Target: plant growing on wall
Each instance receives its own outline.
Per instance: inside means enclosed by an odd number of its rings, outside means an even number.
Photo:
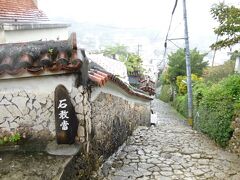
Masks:
[[[21,140],[21,136],[20,133],[16,132],[11,134],[6,132],[2,133],[1,132],[0,141],[0,145],[2,145],[12,143],[14,144]]]
[[[16,133],[12,135],[9,137],[9,142],[10,142],[14,143],[19,141],[20,139],[20,134],[18,133]]]

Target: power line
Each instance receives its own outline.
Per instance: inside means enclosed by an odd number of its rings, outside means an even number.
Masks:
[[[177,6],[178,0],[176,0],[174,6],[171,16],[171,17],[168,29],[165,40],[165,44],[167,41],[170,30],[173,18],[174,13]]]
[[[162,60],[164,64],[163,67],[164,68],[165,68],[165,64],[166,64],[165,60],[167,52],[167,42],[169,33],[171,28],[173,17],[174,14],[177,6],[178,0],[176,0],[172,11],[169,25],[165,40],[164,45],[164,49],[163,60]]]
[[[182,21],[178,23],[175,27],[175,29],[174,27],[170,34],[170,36],[174,33],[175,33],[177,29],[178,29],[181,24],[182,26],[183,20],[182,18]]]
[[[171,17],[168,29],[167,34],[165,39],[165,43],[168,36],[171,26],[173,17],[173,15],[175,12],[175,10],[177,6],[178,0],[176,0],[171,14]],[[154,39],[155,40],[158,38],[159,34],[159,32]]]

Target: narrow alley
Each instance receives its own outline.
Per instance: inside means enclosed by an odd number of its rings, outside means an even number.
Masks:
[[[124,146],[102,166],[99,179],[110,180],[141,179],[155,179],[159,180],[176,179],[225,179],[229,180],[233,179],[238,180],[240,179],[240,158],[236,155],[223,150],[214,143],[214,142],[204,135],[191,129],[191,127],[186,124],[171,106],[158,100],[154,100],[152,103],[154,112],[157,113],[158,119],[157,127],[139,127],[127,141],[125,146]]]

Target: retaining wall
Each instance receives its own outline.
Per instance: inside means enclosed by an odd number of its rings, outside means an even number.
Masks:
[[[229,147],[231,151],[239,155],[240,155],[240,117],[238,117],[232,122],[231,126],[233,129],[233,134],[231,140],[229,142]]]

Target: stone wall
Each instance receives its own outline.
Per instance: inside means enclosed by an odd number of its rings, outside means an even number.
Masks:
[[[85,89],[81,86],[78,88],[73,87],[71,93],[70,91],[70,95],[72,102],[72,103],[75,108],[75,112],[79,121],[78,131],[76,139],[77,142],[84,143],[88,144],[89,142],[89,136],[91,129],[91,106],[89,100],[89,93],[87,89]]]
[[[53,92],[48,94],[36,94],[35,92],[23,90],[13,92],[9,92],[1,91],[0,94],[0,131],[14,131],[20,128],[25,128],[27,127],[29,131],[36,132],[41,132],[47,136],[51,137],[55,129],[54,117],[53,96]],[[36,135],[37,136],[40,134]]]
[[[80,124],[78,130],[78,137],[82,145],[80,153],[74,157],[71,164],[67,168],[66,172],[71,172],[72,179],[94,179],[92,175],[102,164],[102,163],[120,147],[137,126],[142,125],[146,126],[150,125],[150,108],[149,101],[136,99],[133,95],[132,97],[126,96],[122,92],[112,89],[108,87],[108,92],[101,92],[105,89],[103,88],[92,89],[92,92],[83,91],[83,100],[82,113],[78,113],[78,119],[80,119]],[[97,93],[100,89],[101,93]]]
[[[86,152],[89,152],[89,145],[98,147],[98,152],[107,156],[111,154],[126,140],[127,136],[131,134],[134,128],[139,125],[149,125],[150,113],[149,106],[146,102],[140,103],[140,101],[132,101],[126,98],[113,95],[109,93],[100,93],[92,102],[90,99],[90,90],[79,87],[68,87],[69,94],[79,122],[78,131],[76,139],[76,142],[82,143]],[[17,91],[16,87],[12,92],[9,90],[4,90],[0,91],[0,134],[4,134],[3,131],[13,132],[23,128],[23,132],[41,140],[41,138],[50,140],[55,138],[55,126],[54,103],[54,87],[47,92],[21,88]]]
[[[29,90],[21,90],[17,91],[16,89],[12,92],[7,91],[5,90],[0,92],[0,135],[3,135],[8,132],[12,132],[19,131],[23,133],[28,134],[31,138],[35,139],[36,138],[46,140],[52,140],[55,136],[55,126],[54,103],[54,87],[53,90],[47,93]],[[85,122],[90,119],[90,105],[88,99],[88,93],[86,89],[85,91],[81,85],[79,88],[72,87],[69,91],[70,98],[72,103],[75,108],[76,115],[79,121],[78,135],[75,139],[79,142],[88,142],[88,136],[84,136],[88,133],[89,129],[84,127],[89,127],[88,123]]]
[[[234,131],[231,139],[229,142],[229,147],[231,151],[238,154],[239,156],[240,154],[240,117],[238,117],[232,122],[231,127],[232,127]]]
[[[92,108],[92,131],[91,136],[92,142],[94,147],[96,147],[97,154],[99,154],[106,158],[114,152],[127,138],[133,131],[137,126],[141,125],[148,126],[150,123],[150,110],[148,105],[144,103],[140,104],[133,101],[129,101],[122,98],[108,94],[102,92],[91,104]]]
[[[88,89],[81,86],[76,89],[71,82],[67,81],[68,84],[64,84],[67,89],[77,117],[79,122],[76,140],[76,142],[81,144],[81,149],[78,155],[74,157],[69,166],[73,176],[77,179],[87,179],[91,174],[95,170],[124,142],[138,125],[150,125],[150,110],[149,101],[127,94],[120,88],[113,88],[113,86],[102,88]],[[61,83],[61,79],[45,88],[48,89],[24,89],[23,85],[19,89],[15,88],[11,91],[10,88],[6,89],[1,89],[0,94],[0,134],[5,131],[17,131],[22,128],[23,132],[29,135],[28,143],[22,143],[23,150],[36,151],[43,151],[50,140],[55,140],[55,126],[54,103],[54,90],[57,85]],[[43,81],[42,84],[47,83]]]

